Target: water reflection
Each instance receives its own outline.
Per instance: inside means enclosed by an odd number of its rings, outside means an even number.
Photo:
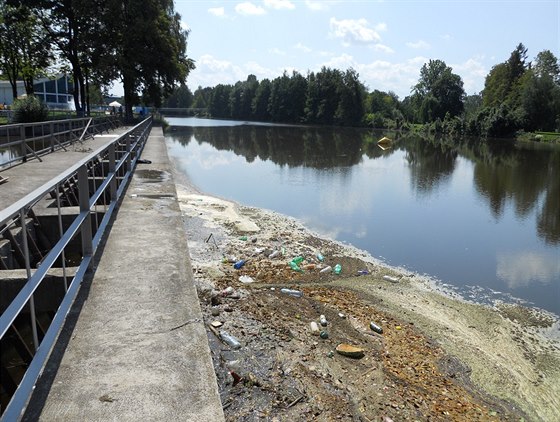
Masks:
[[[220,127],[172,127],[166,134],[170,155],[196,186],[206,192],[253,206],[270,209],[297,218],[311,229],[331,238],[351,244],[388,263],[432,276],[469,295],[472,284],[491,299],[515,297],[560,314],[560,151],[560,147],[496,142],[458,141],[454,139],[425,138],[412,134],[383,133],[357,129],[292,127],[268,125],[228,125],[222,122]],[[382,150],[376,143],[384,135],[394,140],[390,149]]]
[[[323,169],[335,170],[339,177],[347,178],[351,176],[351,168],[363,162],[364,157],[372,159],[387,157],[402,151],[409,169],[411,189],[419,196],[425,196],[444,187],[449,184],[456,169],[458,156],[474,164],[473,180],[476,190],[497,221],[501,218],[510,202],[518,219],[523,220],[536,211],[535,229],[539,237],[550,245],[560,245],[560,148],[551,146],[516,145],[512,142],[471,142],[419,137],[413,134],[397,135],[358,129],[338,128],[314,128],[240,125],[235,127],[172,127],[170,132],[174,140],[186,146],[192,141],[209,144],[219,151],[231,151],[251,164],[257,159],[264,161],[270,161],[281,167]],[[385,135],[394,139],[393,148],[383,152],[376,144],[376,140]],[[207,165],[219,165],[214,156]],[[357,206],[362,201],[355,200]],[[336,203],[337,208],[344,204]]]

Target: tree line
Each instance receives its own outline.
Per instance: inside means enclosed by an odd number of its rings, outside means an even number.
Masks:
[[[422,66],[418,82],[411,90],[411,94],[401,101],[395,93],[376,90],[368,91],[354,69],[343,71],[323,67],[319,72],[310,72],[306,75],[296,72],[286,73],[272,80],[264,79],[260,81],[253,75],[234,84],[220,84],[214,87],[199,88],[192,94],[186,86],[178,87],[165,103],[170,106],[206,108],[211,117],[286,123],[355,126],[409,130],[416,124],[422,124],[425,130],[452,134],[492,137],[509,137],[520,131],[560,131],[560,66],[557,58],[548,49],[539,53],[533,62],[527,61],[527,48],[520,42],[507,60],[494,66],[486,77],[484,88],[480,94],[466,96],[462,80],[443,60],[431,60]]]
[[[0,75],[11,82],[14,100],[17,96],[16,81],[23,79],[27,95],[33,95],[33,79],[59,72],[70,73],[73,86],[71,90],[78,115],[88,115],[91,96],[110,86],[115,81],[120,81],[124,89],[125,112],[128,117],[132,117],[132,106],[141,102],[158,107],[177,85],[185,82],[187,75],[194,67],[194,61],[186,55],[188,32],[181,27],[181,16],[174,11],[174,0],[1,0],[0,5]]]

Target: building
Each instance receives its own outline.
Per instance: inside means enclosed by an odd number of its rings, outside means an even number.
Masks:
[[[57,109],[74,109],[72,92],[72,88],[67,75],[59,75],[54,78],[40,78],[35,81],[34,86],[34,95],[36,96],[50,108]],[[0,103],[9,106],[13,103],[12,87],[9,81],[2,80],[0,83]],[[17,81],[17,89],[18,97],[25,94],[24,84],[23,81]]]

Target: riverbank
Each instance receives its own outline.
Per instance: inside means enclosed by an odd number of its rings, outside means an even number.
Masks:
[[[560,343],[558,339],[558,323],[552,316],[533,312],[525,308],[503,305],[492,308],[468,303],[433,289],[427,281],[413,274],[401,273],[382,265],[363,252],[313,234],[292,219],[264,210],[246,207],[198,193],[185,182],[177,188],[184,217],[192,264],[206,323],[224,411],[228,420],[247,420],[262,417],[272,420],[409,420],[554,420],[560,407]],[[335,352],[340,343],[351,344],[364,350],[362,359],[352,359]],[[325,339],[311,332],[310,321],[318,322],[321,314],[327,319]],[[219,339],[219,330],[224,330],[239,340],[241,347],[235,351]],[[288,261],[297,256],[303,256],[302,272],[292,271]],[[320,273],[320,267],[342,265],[342,274]],[[281,287],[302,291],[302,298],[283,294]],[[384,329],[380,336],[369,328],[372,321]],[[240,269],[234,269],[231,261],[248,260]],[[325,257],[324,263],[316,260],[317,251]],[[384,280],[387,275],[397,278],[397,282]],[[274,251],[279,251],[279,256],[268,258]]]

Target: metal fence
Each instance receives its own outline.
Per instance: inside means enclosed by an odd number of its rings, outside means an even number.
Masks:
[[[0,125],[0,170],[7,167],[22,163],[34,158],[41,160],[40,156],[64,148],[74,142],[83,140],[93,136],[116,128],[122,124],[118,116],[102,116],[104,117],[57,120],[44,122],[4,125]]]
[[[27,280],[0,317],[0,340],[4,354],[11,345],[25,349],[23,355],[29,355],[27,360],[19,354],[20,368],[2,366],[2,377],[10,377],[14,385],[10,401],[1,416],[1,422],[18,420],[27,405],[35,384],[50,354],[84,277],[91,266],[93,257],[106,231],[112,215],[128,184],[151,129],[153,120],[149,117],[108,145],[97,150],[53,180],[0,212],[0,238],[9,232],[10,239],[19,239],[13,247],[21,251]],[[33,234],[34,208],[47,207],[56,209],[58,223],[56,238],[49,250],[37,258],[36,238]],[[38,319],[35,302],[38,289],[51,288],[44,280],[55,269],[62,274],[64,289],[55,314],[46,321]],[[68,212],[63,212],[64,205],[73,206],[75,211],[72,219],[68,222]],[[27,341],[22,332],[24,326],[28,333]],[[79,256],[76,260],[76,248]],[[70,251],[74,255],[69,258]]]

